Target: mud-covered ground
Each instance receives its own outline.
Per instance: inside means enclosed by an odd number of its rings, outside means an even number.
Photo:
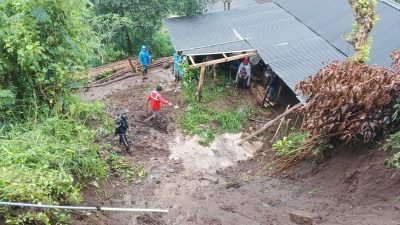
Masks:
[[[388,153],[382,151],[375,147],[361,147],[352,151],[339,151],[333,159],[319,163],[303,162],[293,170],[276,177],[262,175],[271,168],[265,167],[272,158],[269,141],[274,132],[273,127],[263,135],[240,147],[234,144],[243,134],[222,134],[208,147],[200,146],[195,138],[186,136],[177,128],[176,119],[180,111],[184,109],[184,105],[179,96],[179,85],[175,83],[169,72],[161,69],[150,70],[149,80],[143,82],[141,77],[133,77],[107,86],[91,89],[83,94],[87,100],[101,100],[106,103],[110,117],[115,115],[118,109],[129,109],[128,118],[131,128],[130,135],[135,140],[131,155],[115,146],[113,147],[118,153],[132,162],[145,165],[148,175],[144,181],[128,184],[122,183],[118,176],[112,175],[99,188],[91,187],[84,190],[85,204],[116,207],[153,208],[169,209],[169,213],[125,213],[119,212],[83,213],[74,214],[73,224],[82,225],[106,224],[111,225],[193,225],[197,224],[226,225],[242,225],[275,224],[286,225],[293,224],[289,217],[290,211],[300,209],[317,214],[322,218],[318,224],[341,225],[357,224],[374,225],[393,225],[400,224],[400,174],[384,166],[384,160]],[[162,95],[180,108],[163,107],[161,123],[141,121],[148,116],[146,112],[146,97],[156,84],[161,84],[164,89]],[[254,121],[250,121],[244,126],[243,133],[248,134],[260,127],[283,109],[257,109],[258,115]],[[245,94],[242,101],[247,103],[253,101],[251,95]]]

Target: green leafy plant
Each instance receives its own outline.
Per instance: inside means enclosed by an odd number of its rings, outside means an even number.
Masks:
[[[43,118],[39,121],[32,121],[14,124],[9,131],[0,130],[0,197],[1,201],[20,202],[27,202],[49,204],[77,204],[82,200],[79,192],[81,185],[84,185],[87,181],[104,178],[106,174],[106,167],[98,153],[100,146],[94,142],[95,136],[104,135],[100,132],[108,129],[99,129],[97,127],[108,124],[103,122],[106,117],[103,106],[99,103],[89,104],[70,99],[68,111],[62,114],[56,114],[52,117]],[[0,211],[8,224],[67,224],[69,219],[68,213],[53,210],[35,211],[14,210],[8,207],[2,207]]]
[[[78,78],[87,65],[98,46],[96,36],[87,23],[86,17],[90,14],[89,8],[91,4],[89,0],[61,0],[56,3],[50,0],[34,0],[30,1],[14,0],[3,0],[0,7],[0,86],[14,89],[17,94],[15,99],[20,110],[26,111],[21,116],[29,117],[28,110],[34,108],[42,108],[46,106],[51,109],[57,102],[60,96],[70,93],[70,83]]]
[[[276,151],[278,156],[281,157],[294,153],[304,142],[309,135],[308,134],[308,133],[295,132],[286,137],[286,136],[281,139],[277,140],[272,146],[272,148]]]
[[[391,149],[395,151],[395,153],[391,158],[386,161],[387,165],[397,169],[400,169],[400,132],[396,132],[388,137],[385,144],[385,148],[387,149]]]

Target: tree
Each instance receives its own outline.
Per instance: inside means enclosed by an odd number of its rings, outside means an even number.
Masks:
[[[369,38],[369,34],[372,29],[375,25],[379,18],[375,13],[376,0],[348,0],[348,1],[352,8],[354,19],[355,17],[356,23],[353,25],[353,29],[351,33],[345,36],[346,41],[347,41],[354,47],[355,51],[353,58],[356,62],[363,62],[367,61],[370,53],[371,43],[371,39]]]
[[[50,0],[5,0],[0,3],[0,89],[7,89],[15,93],[17,104],[21,109],[30,109],[33,105],[36,111],[45,103],[50,108],[54,107],[61,96],[70,92],[71,83],[85,67],[93,54],[93,50],[97,45],[95,35],[86,21],[91,3],[87,0],[60,0],[56,1]]]
[[[162,23],[162,19],[171,15],[188,16],[203,13],[207,7],[216,2],[218,0],[182,0],[178,1],[174,0],[137,0],[134,2],[127,0],[92,0],[95,9],[95,13],[98,18],[94,20],[94,27],[100,34],[104,32],[109,32],[108,37],[112,37],[113,46],[120,50],[127,50],[130,56],[137,54],[134,48],[138,48],[141,44],[147,44],[152,45],[155,40],[154,37],[160,30]],[[101,28],[100,24],[106,24],[110,22],[104,18],[114,18],[113,23],[116,21],[121,21],[118,25],[113,27],[114,28],[112,33]],[[110,38],[108,38],[103,40],[103,44],[106,45],[110,44]]]

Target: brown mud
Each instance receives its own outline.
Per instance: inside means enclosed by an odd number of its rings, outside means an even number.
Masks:
[[[114,117],[119,109],[129,109],[128,118],[131,128],[130,135],[134,141],[131,154],[127,154],[116,145],[112,148],[132,162],[144,165],[149,175],[141,182],[123,183],[117,175],[111,175],[99,188],[91,187],[84,189],[85,204],[116,207],[151,208],[170,209],[169,213],[129,213],[117,212],[75,213],[72,224],[81,225],[196,225],[200,224],[221,225],[286,225],[293,224],[289,217],[289,212],[299,209],[318,214],[322,218],[317,224],[336,225],[364,224],[369,225],[393,225],[400,224],[400,173],[385,167],[384,161],[389,155],[375,146],[357,148],[351,151],[344,149],[340,151],[331,159],[316,163],[310,160],[302,163],[293,170],[276,177],[263,176],[270,168],[264,168],[273,156],[268,143],[274,132],[273,128],[265,134],[240,147],[234,144],[241,134],[226,134],[218,136],[210,146],[205,147],[198,144],[195,137],[185,136],[177,127],[175,119],[184,106],[179,97],[179,85],[173,81],[171,74],[161,69],[150,70],[149,80],[142,81],[141,77],[133,77],[107,86],[91,89],[83,93],[86,100],[101,100],[106,102],[109,117]],[[163,97],[175,104],[179,105],[179,109],[163,107],[161,122],[141,122],[149,115],[146,111],[146,97],[156,84],[160,84],[164,87]],[[256,130],[282,110],[257,109],[259,117],[267,119],[248,122],[243,129],[243,135]],[[246,93],[243,102],[253,102],[252,97]]]

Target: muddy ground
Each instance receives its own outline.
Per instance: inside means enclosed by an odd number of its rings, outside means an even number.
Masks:
[[[114,150],[132,162],[145,165],[148,175],[143,181],[124,184],[119,176],[111,175],[99,188],[89,187],[84,190],[85,204],[118,207],[153,208],[170,209],[169,213],[126,213],[110,212],[74,214],[73,224],[80,225],[106,224],[111,225],[190,225],[199,224],[222,225],[286,225],[293,224],[288,216],[291,211],[300,209],[317,214],[322,218],[317,224],[336,225],[362,224],[369,225],[393,225],[400,224],[400,174],[384,166],[384,160],[389,154],[374,146],[340,150],[332,159],[318,162],[309,161],[301,163],[298,167],[277,177],[263,175],[271,168],[264,168],[273,156],[269,142],[274,130],[267,131],[264,136],[256,138],[242,147],[236,146],[234,142],[244,134],[227,134],[219,136],[209,147],[200,146],[195,138],[184,135],[177,127],[176,117],[185,107],[179,96],[179,85],[175,83],[169,71],[155,69],[150,72],[149,79],[143,83],[141,77],[133,77],[107,86],[90,89],[83,94],[87,100],[101,100],[105,102],[110,117],[115,115],[118,109],[129,109],[128,118],[131,127],[130,136],[133,136],[134,144],[131,155],[113,145]],[[163,107],[161,124],[153,122],[143,123],[143,119],[148,115],[145,109],[147,95],[157,84],[164,86],[163,96],[175,104],[179,105],[179,109]],[[282,110],[278,108],[273,110],[257,109],[258,117],[244,126],[243,133],[249,134]],[[251,95],[245,94],[243,103],[253,102]]]

